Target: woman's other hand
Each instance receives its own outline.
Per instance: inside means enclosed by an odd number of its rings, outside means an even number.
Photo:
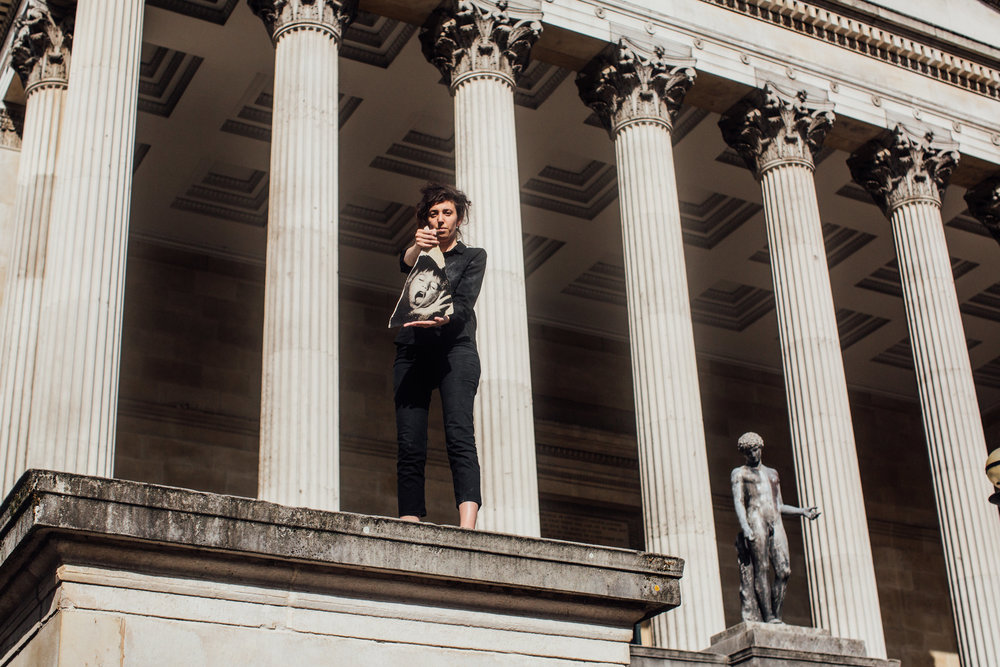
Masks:
[[[436,317],[432,320],[417,321],[409,322],[403,325],[405,327],[418,327],[425,328],[438,327],[447,324],[450,320],[449,315],[444,317]]]

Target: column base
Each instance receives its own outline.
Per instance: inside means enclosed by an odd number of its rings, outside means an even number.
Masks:
[[[267,502],[124,481],[29,470],[0,507],[0,663],[18,666],[49,664],[183,664],[187,665],[388,664],[433,665],[628,664],[633,624],[679,604],[679,560],[641,552],[411,523],[379,517],[287,507]]]

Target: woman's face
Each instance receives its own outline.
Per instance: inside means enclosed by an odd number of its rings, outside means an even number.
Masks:
[[[435,276],[433,271],[424,271],[416,275],[410,283],[409,292],[409,301],[412,308],[423,308],[433,303],[438,297],[441,288],[441,284]]]
[[[450,200],[433,205],[428,212],[427,223],[433,229],[438,230],[438,238],[441,248],[448,251],[457,240],[458,230],[461,223],[458,216],[455,204]]]

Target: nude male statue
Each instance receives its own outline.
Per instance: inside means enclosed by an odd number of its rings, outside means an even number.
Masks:
[[[781,623],[781,612],[790,571],[788,540],[782,524],[781,514],[805,517],[813,521],[821,514],[817,507],[804,508],[783,504],[777,471],[761,464],[762,437],[749,431],[738,439],[738,449],[746,458],[746,464],[733,470],[731,474],[732,491],[740,530],[736,543],[741,578],[740,593],[742,620]]]

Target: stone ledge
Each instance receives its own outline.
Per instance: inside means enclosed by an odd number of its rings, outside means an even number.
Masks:
[[[500,610],[513,614],[544,615],[554,620],[589,622],[625,627],[680,604],[678,581],[684,565],[680,559],[642,552],[407,522],[380,517],[288,507],[255,500],[126,481],[29,470],[0,508],[0,618],[14,610],[21,600],[14,592],[34,588],[67,560],[130,568],[139,563],[143,571],[256,582],[265,585],[323,590],[332,587],[342,593],[371,596],[369,580],[382,580],[386,598],[467,609]]]
[[[730,664],[727,656],[705,652],[676,650],[657,647],[632,645],[630,649],[631,658],[630,667],[699,667],[703,665],[717,665],[726,666]]]

